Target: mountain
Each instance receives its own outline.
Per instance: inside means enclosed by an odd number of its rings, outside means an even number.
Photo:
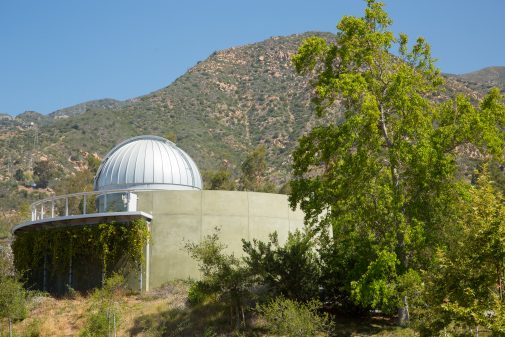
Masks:
[[[50,117],[57,118],[63,118],[73,116],[88,111],[86,110],[102,109],[104,110],[117,108],[123,104],[124,102],[113,99],[108,98],[102,99],[89,101],[82,103],[69,107],[57,110],[49,114]]]
[[[502,90],[505,90],[505,66],[497,66],[495,67],[489,67],[473,72],[465,74],[460,75],[460,78],[472,82],[479,83],[483,83],[502,88]]]
[[[466,83],[466,86],[474,90],[479,91],[486,91],[493,87],[499,87],[505,93],[505,66],[496,66],[494,67],[489,67],[476,71],[464,74],[456,75],[452,74],[448,74],[449,77],[456,78]]]
[[[50,158],[66,169],[72,169],[73,164],[68,161],[69,157],[79,157],[80,151],[95,152],[102,156],[118,142],[133,135],[146,134],[164,135],[176,133],[177,143],[191,155],[202,169],[216,168],[224,159],[237,167],[248,151],[259,144],[265,144],[273,178],[280,182],[286,179],[289,169],[289,154],[300,135],[317,123],[310,106],[308,82],[294,73],[290,58],[307,34],[284,37],[274,37],[262,42],[215,52],[168,86],[150,94],[123,102],[111,101],[95,101],[54,112],[43,120],[37,115],[16,118],[16,123],[0,123],[0,131],[12,131],[14,136],[0,144],[0,158],[7,158],[9,152],[13,162],[22,168],[42,157]],[[9,175],[4,165],[0,173],[6,180]],[[321,34],[331,39],[332,34]]]
[[[140,134],[150,134],[164,136],[176,134],[178,145],[191,155],[202,170],[219,167],[225,159],[237,172],[248,151],[260,144],[265,145],[270,178],[280,186],[290,177],[290,157],[299,137],[317,124],[324,124],[338,117],[339,106],[323,120],[316,118],[310,102],[311,89],[306,78],[296,75],[290,61],[304,37],[317,34],[331,40],[333,35],[329,33],[306,33],[282,37],[275,37],[256,43],[215,52],[166,87],[143,96],[124,101],[108,99],[87,102],[56,111],[46,116],[33,112],[26,112],[13,119],[0,119],[0,208],[15,207],[17,202],[12,193],[20,193],[12,179],[17,169],[27,172],[29,176],[34,163],[42,159],[47,159],[55,163],[65,175],[81,167],[88,152],[102,156],[121,140]],[[461,77],[449,75],[446,84],[447,90],[440,99],[462,91],[475,99],[482,97],[485,86],[477,88]],[[35,197],[25,191],[22,197]]]

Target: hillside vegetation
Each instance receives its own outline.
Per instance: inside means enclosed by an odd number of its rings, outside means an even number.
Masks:
[[[333,112],[324,119],[316,119],[310,100],[311,89],[308,85],[308,79],[296,75],[290,60],[303,39],[314,34],[329,39],[334,35],[327,33],[305,33],[284,37],[273,37],[265,41],[215,52],[165,88],[146,95],[121,102],[109,99],[88,102],[56,111],[46,116],[35,112],[26,112],[15,117],[3,115],[0,121],[0,209],[9,210],[27,199],[32,200],[45,195],[39,191],[20,190],[18,185],[33,181],[33,167],[37,161],[48,160],[58,167],[58,172],[53,179],[81,170],[86,164],[86,158],[90,153],[101,157],[117,143],[131,136],[146,134],[175,137],[177,144],[191,155],[202,170],[218,168],[225,162],[236,175],[241,162],[249,151],[262,143],[265,147],[270,179],[280,186],[289,179],[291,168],[291,154],[300,136],[317,125],[323,125],[341,112],[338,104],[334,107]],[[475,99],[481,98],[487,84],[478,87],[458,78],[449,78],[446,92],[435,101],[462,91]],[[24,172],[25,181],[14,180],[17,170]]]
[[[14,330],[30,336],[64,334],[86,336],[124,335],[165,336],[284,336],[291,337],[354,336],[504,336],[505,326],[505,203],[503,167],[505,152],[505,97],[497,87],[483,93],[490,84],[474,85],[455,76],[444,79],[434,64],[429,44],[421,37],[410,43],[406,35],[391,32],[392,21],[381,2],[368,0],[363,17],[344,16],[337,26],[338,34],[295,35],[217,52],[166,88],[127,102],[103,102],[44,117],[32,111],[12,119],[4,119],[3,155],[7,166],[3,173],[5,204],[57,192],[68,192],[78,182],[89,182],[104,151],[123,138],[141,133],[155,133],[175,139],[204,169],[226,167],[213,177],[217,181],[239,169],[248,174],[237,179],[239,185],[260,189],[274,182],[278,185],[290,179],[290,203],[305,212],[305,230],[292,232],[283,243],[274,232],[267,241],[242,240],[243,256],[228,252],[219,231],[184,244],[184,250],[198,263],[199,279],[173,283],[142,295],[126,291],[126,269],[117,274],[107,267],[130,256],[136,267],[148,251],[143,248],[149,236],[146,222],[122,226],[121,234],[112,236],[118,225],[94,226],[81,237],[69,229],[30,231],[26,236],[18,235],[13,245],[14,265],[9,249],[0,250],[0,320],[17,323]],[[68,286],[63,291],[69,299],[58,300],[37,296],[23,288],[26,274],[43,264],[43,285],[48,258],[70,268],[68,284],[72,285],[73,238],[78,254],[89,248],[95,261],[102,261],[101,284],[84,297]],[[25,206],[3,216],[13,222],[28,210]],[[269,181],[264,181],[265,156],[269,164]]]

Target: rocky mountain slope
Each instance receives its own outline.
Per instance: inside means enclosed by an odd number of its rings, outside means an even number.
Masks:
[[[505,66],[497,66],[495,67],[487,67],[483,69],[476,71],[460,75],[448,74],[448,77],[454,78],[463,83],[468,87],[474,90],[479,91],[486,91],[493,87],[498,87],[505,91]]]
[[[178,145],[191,155],[202,170],[216,168],[225,160],[237,169],[248,151],[260,144],[265,144],[271,179],[280,185],[287,180],[290,170],[290,155],[300,136],[315,125],[326,121],[316,119],[310,104],[310,89],[306,79],[295,74],[290,58],[304,38],[315,33],[307,33],[283,37],[273,37],[265,41],[215,52],[168,86],[147,95],[121,102],[109,99],[88,102],[54,112],[46,116],[33,112],[27,112],[12,118],[0,116],[0,201],[11,194],[15,188],[14,173],[19,170],[30,173],[34,163],[42,159],[47,159],[57,164],[65,174],[82,167],[82,162],[87,152],[102,156],[118,142],[129,137],[142,134],[167,135],[176,135]],[[478,85],[456,76],[449,76],[445,96],[450,96],[458,92],[464,92],[478,99],[489,85],[487,80]],[[317,33],[330,39],[332,35],[328,33]],[[473,77],[477,82],[482,78]],[[0,208],[6,203],[0,202]]]

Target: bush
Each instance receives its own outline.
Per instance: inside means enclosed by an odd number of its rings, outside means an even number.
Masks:
[[[41,324],[40,320],[36,319],[34,320],[28,324],[26,328],[23,336],[26,337],[37,337],[41,336],[40,328]]]
[[[188,291],[188,300],[189,304],[194,305],[200,304],[204,302],[208,297],[208,290],[206,289],[205,284],[199,281],[192,283]]]
[[[125,280],[123,276],[118,274],[114,274],[105,280],[104,288],[96,289],[92,295],[92,304],[88,311],[89,312],[84,329],[81,331],[80,336],[84,337],[103,336],[109,336],[113,332],[115,336],[118,328],[121,322],[122,304],[123,300],[122,299]]]
[[[268,303],[257,307],[257,311],[264,320],[269,333],[276,335],[291,337],[306,337],[315,336],[322,333],[322,336],[328,336],[332,326],[327,314],[321,315],[317,312],[322,303],[314,300],[306,303],[299,302],[281,297],[277,297]]]
[[[198,291],[209,296],[214,296],[220,301],[227,304],[230,310],[230,322],[237,328],[241,325],[245,325],[245,317],[244,308],[249,292],[250,282],[246,267],[243,262],[232,254],[228,255],[223,252],[226,246],[219,241],[219,229],[216,227],[216,232],[212,235],[207,236],[199,243],[186,243],[185,248],[192,258],[198,261],[199,269],[202,274],[202,280],[198,282],[193,291],[193,300],[201,299]]]
[[[319,295],[318,281],[320,276],[320,271],[318,258],[313,249],[313,244],[309,235],[304,234],[299,231],[293,233],[289,233],[288,238],[285,244],[281,246],[276,231],[269,236],[269,241],[265,242],[254,240],[250,242],[243,240],[243,249],[245,253],[244,260],[250,272],[255,278],[256,283],[267,286],[270,294],[274,296],[281,296],[292,299],[302,301],[306,301],[315,298]]]

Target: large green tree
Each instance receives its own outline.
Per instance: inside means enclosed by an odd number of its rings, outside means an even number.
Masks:
[[[424,296],[425,305],[419,308],[418,325],[421,336],[433,336],[444,332],[456,336],[466,336],[472,331],[478,331],[479,327],[492,332],[494,336],[504,336],[505,330],[505,204],[503,195],[496,188],[490,180],[485,168],[483,173],[478,179],[475,186],[462,193],[459,201],[460,207],[454,210],[454,220],[447,226],[445,235],[443,236],[445,245],[437,249],[432,266],[426,271]]]
[[[389,29],[392,22],[380,2],[369,0],[363,17],[345,16],[339,23],[335,42],[312,36],[303,42],[293,61],[298,72],[310,77],[313,88],[313,98],[318,116],[340,107],[343,117],[329,125],[316,128],[302,138],[293,156],[294,175],[290,200],[293,206],[298,205],[305,211],[307,223],[316,228],[332,229],[328,243],[339,256],[331,273],[340,278],[334,286],[360,306],[379,308],[388,312],[398,307],[402,317],[408,318],[408,296],[412,281],[418,279],[416,272],[430,260],[430,245],[435,243],[449,204],[456,193],[456,160],[460,146],[475,146],[484,155],[501,156],[504,143],[505,110],[498,90],[492,90],[476,109],[467,98],[461,96],[436,105],[433,99],[440,91],[444,80],[434,65],[429,46],[422,37],[410,45],[406,35],[395,36]],[[327,256],[331,248],[325,247]]]

